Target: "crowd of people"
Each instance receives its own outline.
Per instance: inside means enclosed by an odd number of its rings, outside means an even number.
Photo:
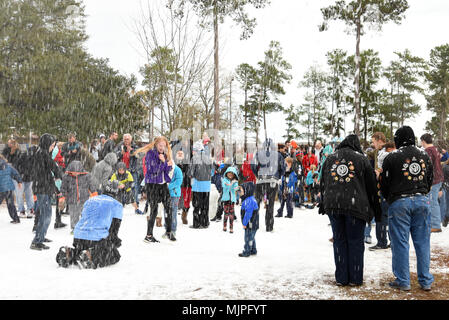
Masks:
[[[363,260],[365,243],[371,244],[371,225],[375,222],[376,245],[369,247],[372,251],[392,249],[393,272],[396,278],[389,286],[403,290],[410,290],[408,235],[412,236],[418,260],[418,280],[423,290],[430,290],[433,278],[429,271],[430,259],[430,236],[432,232],[440,232],[449,223],[449,155],[447,150],[434,146],[430,133],[420,137],[421,148],[417,147],[413,130],[409,126],[397,129],[393,141],[387,141],[383,133],[377,131],[363,147],[357,135],[350,135],[343,139],[335,138],[325,145],[319,140],[312,145],[299,145],[294,139],[278,145],[268,138],[257,152],[245,154],[243,163],[213,154],[211,140],[206,136],[196,142],[170,141],[161,135],[148,144],[135,143],[131,134],[123,134],[123,141],[117,142],[118,132],[112,132],[107,139],[103,133],[87,147],[78,141],[75,134],[69,134],[66,142],[58,142],[52,134],[45,134],[40,137],[39,144],[22,152],[14,139],[9,140],[0,157],[0,204],[5,198],[12,223],[20,223],[21,218],[35,218],[34,235],[30,249],[39,250],[48,249],[46,234],[51,220],[52,202],[56,208],[55,228],[67,227],[60,219],[63,214],[70,215],[70,228],[74,238],[74,248],[62,247],[57,258],[59,265],[66,266],[77,261],[83,266],[94,267],[116,263],[120,258],[118,251],[121,241],[118,236],[123,206],[132,205],[136,214],[147,214],[147,231],[143,240],[148,243],[160,242],[153,235],[154,226],[163,227],[157,208],[162,204],[165,227],[164,239],[176,241],[178,209],[182,211],[182,224],[188,224],[189,208],[193,207],[191,229],[209,228],[210,222],[223,222],[223,231],[233,233],[237,216],[235,207],[240,206],[240,218],[245,231],[244,248],[239,257],[249,257],[257,254],[255,235],[259,227],[259,213],[265,209],[265,232],[273,232],[275,219],[280,217],[293,218],[295,207],[307,210],[319,207],[319,213],[328,215],[333,234],[332,238],[336,270],[335,275],[337,285],[359,286],[363,284]],[[219,194],[213,219],[209,219],[210,195],[213,184]],[[275,201],[281,204],[274,216]],[[103,205],[112,209],[98,210]],[[140,202],[144,202],[144,209],[140,210]],[[99,235],[98,229],[108,230]]]

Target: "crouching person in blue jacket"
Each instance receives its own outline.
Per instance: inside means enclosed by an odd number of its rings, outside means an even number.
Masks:
[[[239,254],[239,257],[248,257],[252,255],[256,255],[257,251],[255,237],[256,233],[259,228],[259,208],[256,200],[254,196],[255,186],[253,182],[243,183],[240,187],[240,197],[242,201],[241,208],[241,216],[243,227],[245,231],[244,236],[245,243],[243,252]]]
[[[81,268],[94,269],[111,265],[117,263],[121,257],[118,249],[121,245],[121,239],[117,237],[123,214],[123,205],[113,198],[118,191],[118,181],[112,181],[103,186],[103,194],[91,198],[85,202],[79,222],[75,226],[73,248],[65,247],[61,247],[57,255],[56,260],[60,266],[67,267],[72,264],[77,265]]]

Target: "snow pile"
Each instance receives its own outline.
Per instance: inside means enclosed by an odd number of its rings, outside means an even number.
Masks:
[[[222,222],[211,222],[210,228],[201,230],[192,229],[187,225],[183,225],[178,214],[177,242],[162,239],[163,228],[155,228],[155,237],[162,242],[154,244],[143,243],[146,231],[146,216],[135,215],[132,206],[126,206],[119,236],[124,241],[120,250],[122,258],[117,265],[95,270],[81,270],[76,267],[66,269],[58,267],[55,257],[59,247],[72,244],[73,238],[68,227],[54,230],[54,212],[47,236],[52,242],[49,250],[37,251],[29,249],[33,236],[32,229],[33,219],[22,219],[19,225],[11,225],[6,206],[2,205],[0,209],[0,249],[2,260],[0,267],[0,299],[199,299],[203,300],[214,299],[351,299],[334,285],[334,265],[332,243],[328,241],[332,234],[328,217],[317,214],[317,209],[309,210],[295,208],[293,219],[275,218],[273,234],[265,232],[264,213],[262,209],[260,221],[261,227],[256,236],[258,256],[246,258],[237,257],[243,248],[243,232],[240,219],[240,206],[236,208],[238,218],[234,226],[234,235],[224,231]],[[391,251],[371,252],[366,245],[364,275],[365,287],[376,289],[384,286],[381,280],[391,276]],[[449,233],[444,229],[440,234],[432,234],[432,248],[438,247],[444,251],[449,250]],[[416,272],[415,253],[411,244],[411,271]],[[192,209],[188,216],[190,224],[192,219]],[[69,217],[63,216],[63,222],[69,222]],[[375,243],[374,227],[371,234]],[[276,203],[275,210],[280,206]]]

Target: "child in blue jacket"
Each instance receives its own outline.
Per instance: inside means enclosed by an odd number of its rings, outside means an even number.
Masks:
[[[172,221],[172,226],[171,231],[176,238],[177,222],[177,217],[178,205],[181,194],[181,186],[183,182],[183,174],[181,168],[174,164],[174,171],[172,179],[168,186],[170,194],[170,206]]]
[[[224,222],[223,231],[227,232],[227,222],[229,218],[230,233],[233,233],[234,210],[234,206],[237,201],[237,191],[239,190],[238,183],[238,172],[236,168],[231,165],[226,171],[222,180],[222,194],[221,201],[223,206],[224,216]]]
[[[259,227],[259,210],[256,199],[254,198],[254,194],[255,186],[253,182],[247,182],[242,184],[240,188],[240,197],[242,201],[241,210],[241,215],[243,227],[245,231],[244,235],[244,239],[245,243],[243,252],[238,255],[241,257],[248,257],[252,255],[256,255],[257,251],[255,237],[257,231]]]
[[[289,157],[285,159],[286,167],[285,173],[282,177],[282,182],[280,187],[281,195],[281,205],[276,216],[277,217],[283,217],[283,210],[286,203],[287,208],[287,213],[286,218],[293,218],[293,200],[296,189],[298,178],[293,165],[293,159]]]

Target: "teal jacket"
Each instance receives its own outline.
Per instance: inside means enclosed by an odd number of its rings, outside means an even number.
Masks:
[[[168,185],[168,186],[170,193],[170,197],[174,198],[175,197],[180,197],[181,195],[181,187],[183,180],[183,174],[180,168],[176,165],[174,165],[174,173],[171,181]]]
[[[238,202],[237,201],[238,181],[238,172],[236,168],[232,166],[230,166],[226,171],[222,179],[222,196],[221,201],[230,201],[234,203]],[[234,182],[231,182],[226,176],[228,172],[232,172],[235,176],[237,180],[234,180]]]

